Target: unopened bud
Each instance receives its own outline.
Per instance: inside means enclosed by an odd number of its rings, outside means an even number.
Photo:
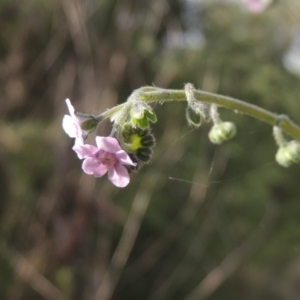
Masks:
[[[131,117],[136,119],[140,119],[144,117],[144,112],[148,107],[147,103],[137,102],[132,105],[130,113]]]
[[[142,118],[133,118],[132,117],[131,122],[134,127],[138,127],[142,129],[145,129],[149,127],[149,123],[147,117],[145,116]]]
[[[279,148],[276,154],[276,161],[281,165],[285,167],[287,167],[291,165],[293,163],[299,163],[300,161],[300,143],[296,141],[290,141],[285,145]]]
[[[155,139],[149,128],[144,130],[138,127],[133,127],[132,124],[125,124],[122,129],[122,133],[120,141],[123,149],[128,153],[130,157],[137,165],[133,167],[131,166],[125,166],[129,172],[139,170],[141,167],[143,165],[150,162],[153,150],[152,150],[155,144]]]
[[[236,127],[234,123],[230,122],[221,122],[223,123],[214,124],[209,133],[209,138],[212,143],[216,144],[220,144],[223,142],[232,138],[236,135]]]
[[[81,129],[87,131],[91,131],[95,129],[99,123],[100,121],[99,119],[92,116],[89,117],[89,118],[83,121],[80,125]]]

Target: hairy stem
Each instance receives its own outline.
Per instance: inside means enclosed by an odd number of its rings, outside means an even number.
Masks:
[[[99,115],[97,118],[102,121],[103,120],[109,118],[115,114],[121,111],[127,103],[126,102],[119,105],[115,106],[112,108],[107,110]]]
[[[245,114],[267,123],[273,126],[276,125],[286,132],[288,134],[296,139],[300,139],[300,127],[292,121],[288,117],[284,115],[280,115],[276,114],[252,104],[247,103],[240,100],[225,96],[198,90],[194,90],[194,95],[195,99],[205,103],[212,104],[232,110],[239,113]],[[140,100],[150,103],[152,102],[177,101],[187,101],[185,91],[183,90],[175,90],[156,88],[156,91],[140,91]]]
[[[289,135],[296,139],[300,140],[300,127],[296,124],[286,115],[279,115],[257,106],[231,97],[221,95],[198,90],[193,90],[195,100],[225,108],[232,110],[236,113],[245,114],[274,126],[275,125],[285,131]],[[165,89],[154,87],[143,87],[133,92],[133,93],[138,94],[140,100],[149,103],[158,102],[187,101],[185,90],[177,90]],[[101,121],[110,117],[119,112],[127,106],[128,102],[125,102],[106,111],[97,117]],[[132,98],[133,97],[128,97],[129,102]]]

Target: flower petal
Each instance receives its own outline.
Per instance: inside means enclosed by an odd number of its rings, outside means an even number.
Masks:
[[[79,124],[75,119],[68,115],[65,115],[63,119],[62,126],[65,132],[72,138],[77,138],[82,136],[82,131]]]
[[[131,159],[127,153],[123,150],[119,150],[121,151],[118,151],[115,155],[117,159],[118,159],[121,164],[123,164],[135,166],[136,164],[137,163],[133,163]]]
[[[108,152],[115,153],[121,150],[122,150],[118,142],[115,138],[111,137],[103,137],[97,136],[96,139],[96,143],[99,149],[102,149]]]
[[[95,146],[87,144],[84,145],[80,144],[75,144],[72,149],[76,152],[79,158],[81,159],[89,157],[93,157],[94,155],[98,150]]]
[[[259,13],[261,12],[267,7],[268,1],[265,1],[265,3],[261,2],[263,1],[253,0],[244,0],[245,4],[248,6],[249,10],[255,13]]]
[[[75,110],[71,103],[69,99],[67,98],[65,101],[68,108],[69,112],[71,116],[71,117],[76,118],[75,114]]]
[[[123,187],[127,186],[130,180],[127,169],[122,165],[121,164],[117,164],[113,167],[110,167],[108,170],[108,177],[111,182],[118,187]]]
[[[76,147],[78,145],[84,145],[84,141],[83,137],[80,137],[75,139],[75,143]]]
[[[82,168],[85,173],[91,175],[93,175],[96,168],[98,168],[99,164],[99,161],[93,158],[89,157],[87,158],[83,161]]]
[[[101,177],[107,172],[108,168],[106,165],[102,164],[100,164],[94,171],[93,175],[96,177]]]
[[[94,175],[96,170],[100,167],[98,166],[102,164],[96,159],[92,157],[89,157],[85,159],[82,164],[82,169],[85,173],[90,175]],[[105,174],[106,171],[104,170],[105,171],[100,172],[102,171],[97,172],[97,174],[101,176]]]

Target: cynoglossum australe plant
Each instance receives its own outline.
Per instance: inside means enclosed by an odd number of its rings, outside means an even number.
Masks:
[[[118,187],[125,187],[129,182],[129,172],[137,171],[151,160],[155,139],[150,129],[150,123],[155,123],[157,118],[150,104],[156,102],[187,101],[186,116],[188,124],[195,127],[199,127],[203,121],[208,122],[212,121],[213,125],[209,133],[209,138],[212,143],[219,144],[234,137],[236,133],[236,126],[233,122],[221,120],[218,111],[218,107],[223,107],[238,113],[245,114],[272,125],[275,140],[279,148],[275,160],[281,165],[286,167],[294,163],[300,162],[300,127],[284,115],[278,115],[259,107],[240,100],[195,89],[193,85],[188,82],[183,90],[175,90],[152,87],[143,87],[134,91],[123,104],[118,105],[98,115],[92,115],[75,112],[73,107],[68,99],[66,101],[70,114],[63,117],[63,128],[70,137],[75,138],[75,145],[73,149],[80,159],[85,159],[83,163],[83,170],[88,174],[100,177],[107,172],[110,180]],[[84,143],[88,135],[104,120],[109,118],[113,124],[111,134],[107,137],[96,137],[97,147]],[[292,141],[287,141],[283,136],[283,132],[292,137]]]

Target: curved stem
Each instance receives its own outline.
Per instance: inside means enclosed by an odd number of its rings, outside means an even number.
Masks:
[[[283,115],[278,115],[269,111],[252,104],[247,103],[240,100],[225,96],[198,90],[194,90],[194,95],[195,99],[202,102],[210,104],[215,104],[222,107],[232,110],[239,113],[245,114],[260,120],[269,124],[273,126],[278,124],[278,126],[291,136],[297,139],[300,139],[300,127],[292,121],[287,116]],[[156,91],[140,91],[140,100],[150,103],[152,102],[177,101],[186,101],[186,96],[184,90],[175,90],[156,88]]]
[[[274,126],[273,128],[273,132],[274,138],[279,148],[280,147],[284,147],[287,143],[287,142],[284,137],[282,132],[281,128],[277,127],[279,126]]]
[[[112,107],[114,108],[109,109],[102,113],[98,116],[96,117],[101,121],[106,119],[112,116],[121,110],[127,103],[126,102],[119,105]]]

